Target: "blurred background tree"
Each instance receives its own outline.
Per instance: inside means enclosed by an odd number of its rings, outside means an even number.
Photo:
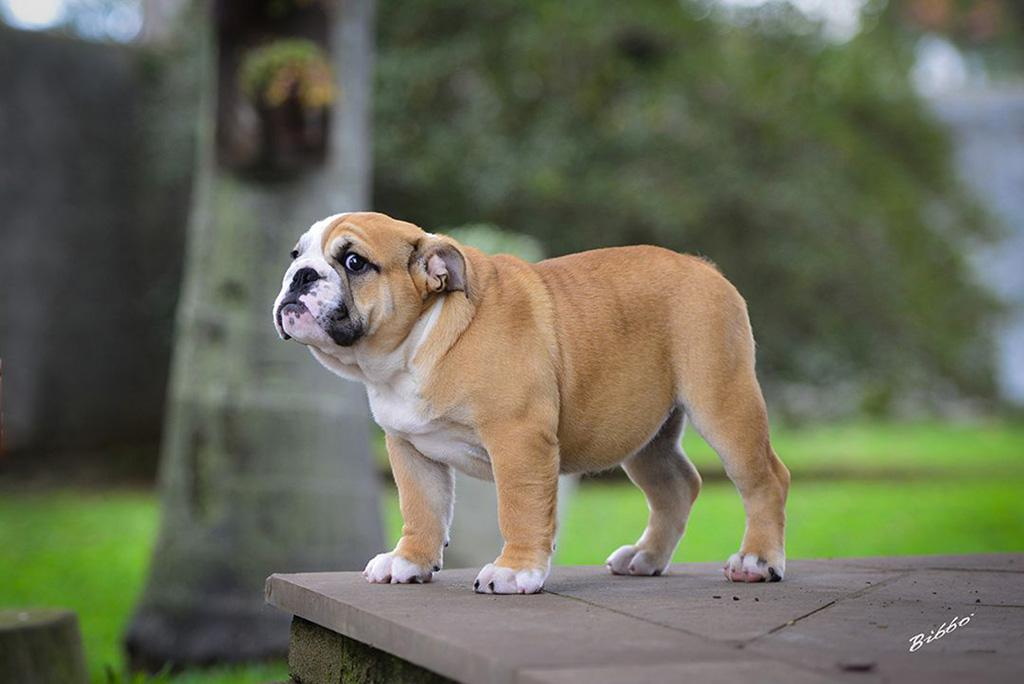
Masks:
[[[945,135],[911,86],[912,51],[893,20],[900,8],[868,3],[861,32],[846,42],[831,41],[794,7],[777,2],[738,21],[723,21],[707,2],[625,3],[498,0],[487,3],[428,0],[412,6],[385,2],[380,9],[377,113],[375,207],[432,227],[482,220],[539,237],[553,255],[601,245],[655,243],[712,257],[747,297],[759,343],[760,371],[770,385],[799,384],[861,397],[861,406],[890,411],[889,397],[993,396],[989,324],[999,309],[992,296],[976,283],[966,258],[974,245],[992,234],[985,216],[959,182]]]
[[[366,206],[369,199],[369,108],[373,55],[373,0],[349,0],[339,5],[316,2],[226,0],[195,3],[191,14],[202,71],[195,180],[160,467],[162,519],[145,589],[124,638],[131,666],[154,671],[164,668],[264,660],[285,655],[290,617],[264,605],[262,586],[270,573],[322,569],[360,569],[383,545],[376,474],[370,454],[368,413],[362,389],[324,372],[303,348],[280,342],[270,320],[270,307],[297,236],[296,222],[306,225],[334,212]]]

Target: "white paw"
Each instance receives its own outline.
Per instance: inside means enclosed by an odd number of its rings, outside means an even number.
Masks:
[[[432,568],[415,564],[393,552],[379,554],[369,561],[363,573],[367,580],[371,583],[423,583],[431,581],[433,572]]]
[[[725,564],[723,571],[727,579],[734,582],[759,582],[764,581],[773,582],[782,580],[785,572],[785,559],[781,556],[771,562],[754,554],[746,554],[734,553]]]
[[[501,594],[531,594],[539,592],[542,588],[549,572],[549,567],[523,570],[517,571],[511,568],[497,566],[488,563],[479,573],[474,583],[474,590],[478,593]]]
[[[655,558],[652,554],[633,545],[619,547],[607,560],[606,564],[612,573],[618,575],[630,575],[655,576],[663,574],[668,566],[670,559]]]

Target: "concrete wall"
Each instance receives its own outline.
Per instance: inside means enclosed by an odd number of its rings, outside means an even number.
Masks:
[[[168,140],[150,141],[144,130],[162,104],[160,69],[153,58],[127,48],[0,28],[0,350],[4,371],[5,449],[14,452],[78,451],[133,444],[156,445],[161,423],[171,341],[172,320],[181,267],[189,163],[159,159]]]

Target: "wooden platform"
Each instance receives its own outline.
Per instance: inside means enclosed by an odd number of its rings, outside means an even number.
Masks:
[[[428,585],[370,585],[356,572],[273,575],[267,581],[267,602],[299,618],[293,625],[292,670],[307,684],[335,684],[342,681],[421,680],[427,671],[459,682],[542,683],[744,682],[748,681],[804,683],[835,681],[878,682],[1024,682],[1024,554],[791,561],[783,583],[747,585],[726,583],[717,564],[679,564],[662,578],[612,577],[604,567],[555,567],[543,593],[531,596],[480,596],[471,591],[476,570],[444,570]],[[912,637],[934,631],[955,618],[963,626],[909,653]],[[385,669],[366,667],[375,657]]]

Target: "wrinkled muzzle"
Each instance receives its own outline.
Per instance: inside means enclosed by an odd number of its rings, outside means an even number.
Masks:
[[[333,345],[350,346],[362,335],[362,327],[350,314],[350,310],[337,286],[332,286],[313,268],[307,266],[298,269],[287,282],[275,303],[274,314],[275,326],[283,340],[293,339],[301,343],[323,348]]]

